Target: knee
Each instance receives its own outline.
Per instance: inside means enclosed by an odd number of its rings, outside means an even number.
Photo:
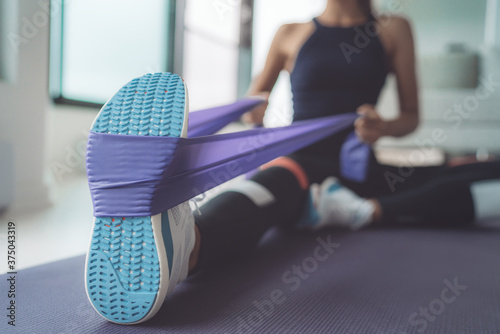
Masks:
[[[275,167],[283,168],[289,172],[294,176],[300,187],[304,190],[308,189],[309,185],[309,180],[307,175],[305,171],[301,165],[294,160],[290,158],[286,157],[280,157],[276,159],[269,162],[261,167],[261,170],[266,170]]]

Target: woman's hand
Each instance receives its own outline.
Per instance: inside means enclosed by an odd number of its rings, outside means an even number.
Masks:
[[[385,122],[381,118],[375,109],[373,105],[369,104],[364,104],[357,109],[357,112],[360,116],[354,123],[356,133],[360,139],[362,141],[368,144],[373,144],[381,137],[385,135],[384,131],[385,129]]]
[[[268,92],[261,92],[257,95],[264,98],[264,102],[256,107],[250,111],[245,113],[242,117],[241,119],[244,123],[254,125],[262,125],[266,109],[267,109],[268,105],[268,101],[270,93]]]

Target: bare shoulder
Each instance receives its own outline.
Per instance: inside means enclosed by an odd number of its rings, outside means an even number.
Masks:
[[[310,29],[311,24],[310,22],[307,22],[303,23],[289,23],[281,25],[276,35],[279,37],[283,38],[287,38],[297,36],[295,35],[300,34],[309,29]]]
[[[408,38],[412,36],[412,31],[411,22],[406,17],[398,15],[393,15],[383,14],[385,15],[380,15],[377,19],[380,25],[381,32],[384,32],[392,38],[398,39],[403,38]]]
[[[295,61],[296,56],[301,47],[307,38],[311,35],[315,28],[314,24],[311,20],[311,22],[299,23],[295,23],[285,24],[281,26],[276,34],[275,39],[282,54],[286,57],[285,62],[285,69],[291,72],[293,68]]]
[[[296,50],[311,33],[314,29],[314,24],[311,22],[307,22],[305,23],[291,23],[282,25],[278,30],[276,34],[275,40],[288,55],[292,55]]]
[[[413,44],[413,35],[410,21],[406,18],[402,16],[390,14],[385,14],[377,16],[377,21],[379,29],[379,37],[388,55],[391,56],[397,52],[396,50],[403,48],[407,48],[408,46]]]

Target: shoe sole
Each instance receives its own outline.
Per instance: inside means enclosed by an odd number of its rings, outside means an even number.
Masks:
[[[87,254],[85,272],[85,284],[88,297],[95,310],[109,321],[120,324],[136,324],[150,319],[160,308],[169,290],[170,276],[168,252],[172,263],[172,253],[182,241],[173,239],[170,212],[164,212],[168,218],[168,227],[162,231],[162,214],[149,217],[96,217],[93,224],[90,247]],[[103,107],[94,121],[91,131],[109,134],[183,137],[187,137],[188,111],[187,89],[182,79],[178,75],[167,73],[154,73],[133,80],[120,89]]]

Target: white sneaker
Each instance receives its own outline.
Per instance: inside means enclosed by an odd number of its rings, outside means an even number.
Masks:
[[[306,228],[316,230],[328,226],[347,227],[355,231],[371,222],[374,209],[373,205],[367,200],[359,197],[355,193],[341,185],[335,177],[329,177],[323,181],[321,185],[315,184],[311,185],[308,203],[302,218],[297,226],[300,228]]]
[[[158,312],[166,297],[188,274],[189,258],[195,243],[194,219],[189,203],[185,202],[154,216],[142,217],[95,217],[94,222],[91,243],[86,259],[85,282],[88,298],[97,312],[109,321],[121,324],[136,324],[150,319]],[[105,105],[97,116],[91,131],[121,135],[139,135],[181,137],[187,137],[187,91],[184,83],[178,75],[167,73],[154,73],[133,80],[126,85]],[[149,119],[153,120],[148,124],[137,119]],[[155,107],[163,112],[155,112]]]

